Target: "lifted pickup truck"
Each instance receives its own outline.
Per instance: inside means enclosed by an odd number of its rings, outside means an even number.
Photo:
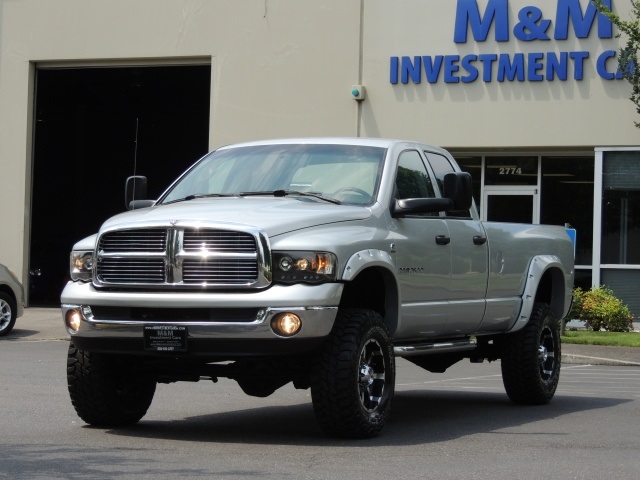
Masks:
[[[481,222],[473,205],[470,176],[460,170],[448,151],[420,143],[388,140],[327,138],[271,141],[228,146],[206,155],[172,184],[158,200],[138,200],[147,183],[143,176],[128,179],[126,204],[132,210],[107,220],[97,234],[75,244],[70,259],[71,279],[61,295],[63,320],[71,337],[67,366],[69,394],[79,416],[88,424],[113,427],[138,423],[150,406],[157,383],[234,378],[246,394],[265,397],[291,381],[296,388],[309,389],[319,426],[330,435],[357,438],[379,435],[389,417],[394,390],[396,357],[402,357],[431,372],[441,372],[466,357],[472,362],[500,359],[505,389],[510,399],[517,404],[545,404],[554,396],[561,367],[560,322],[570,310],[573,281],[573,247],[564,227]]]

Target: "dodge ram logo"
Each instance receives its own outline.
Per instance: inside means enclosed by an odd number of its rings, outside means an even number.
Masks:
[[[398,269],[398,273],[402,275],[408,275],[423,274],[424,272],[424,268],[420,267],[401,267]]]

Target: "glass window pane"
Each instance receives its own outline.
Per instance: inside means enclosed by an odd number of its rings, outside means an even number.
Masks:
[[[410,198],[434,198],[435,194],[431,179],[428,174],[421,157],[417,151],[405,151],[400,156],[396,178],[397,198],[403,199]]]
[[[640,264],[640,249],[636,246],[640,245],[640,152],[607,152],[604,156],[603,200],[602,207],[602,242],[601,261],[605,264]]]
[[[538,177],[538,156],[534,157],[486,157],[485,164],[485,185],[537,185]]]
[[[495,195],[489,194],[487,197],[487,221],[519,223],[532,223],[533,218],[533,195]]]
[[[640,289],[636,286],[640,285],[640,270],[613,270],[603,269],[601,273],[601,283],[612,290],[615,296],[622,300],[629,308],[631,312],[637,320],[640,310]]]
[[[470,174],[472,178],[473,197],[477,208],[480,209],[482,173],[481,175],[482,161],[482,157],[471,157],[455,156],[456,160],[461,170]]]
[[[576,252],[576,265],[592,265],[593,221],[594,157],[542,157],[541,207],[540,218],[542,224],[557,225],[564,225],[568,223],[577,231]]]
[[[579,286],[582,290],[587,291],[591,289],[592,285],[592,269],[584,270],[576,269],[574,275],[574,288]]]
[[[444,194],[444,177],[449,173],[455,172],[455,170],[448,158],[439,154],[431,152],[424,152],[431,167],[435,175],[437,183],[441,193]],[[457,217],[470,218],[471,214],[469,210],[464,211],[447,211],[447,217]]]

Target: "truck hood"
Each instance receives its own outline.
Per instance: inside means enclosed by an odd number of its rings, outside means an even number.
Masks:
[[[231,198],[218,198],[196,199],[165,205],[161,205],[120,214],[109,219],[102,225],[102,230],[116,228],[127,228],[164,225],[168,226],[174,224],[196,226],[214,225],[221,226],[250,226],[263,230],[271,237],[292,231],[325,224],[366,219],[371,215],[369,208],[365,207],[333,204],[287,197],[235,197]]]

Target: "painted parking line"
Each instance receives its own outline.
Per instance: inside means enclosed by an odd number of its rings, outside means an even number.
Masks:
[[[556,395],[579,396],[619,396],[629,398],[640,397],[640,368],[591,365],[567,365],[562,367],[560,381]],[[427,372],[424,381],[398,381],[395,389],[399,391],[413,389],[421,386],[432,390],[489,391],[504,391],[501,373],[456,376],[448,372],[444,374],[431,374]]]

